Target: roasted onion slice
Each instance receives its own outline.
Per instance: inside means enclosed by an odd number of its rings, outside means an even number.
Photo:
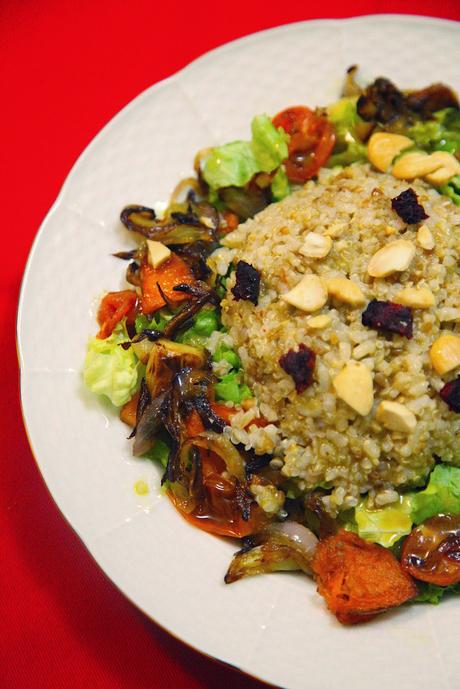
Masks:
[[[180,453],[180,459],[183,470],[189,463],[189,453],[192,448],[198,448],[212,452],[219,456],[225,464],[226,470],[229,474],[240,482],[244,482],[245,478],[245,470],[243,458],[236,448],[226,436],[212,431],[206,431],[186,441],[182,446]]]
[[[267,206],[270,202],[270,198],[267,190],[263,190],[258,188],[251,188],[227,187],[219,190],[219,197],[225,204],[228,209],[237,215],[241,222],[253,217]]]
[[[166,245],[181,244],[187,244],[201,240],[210,242],[214,240],[213,229],[202,224],[194,225],[176,222],[168,222],[164,223],[156,220],[155,213],[152,209],[142,206],[131,205],[124,208],[120,216],[122,222],[128,230],[136,232],[148,239],[160,241]]]
[[[142,456],[154,446],[156,440],[156,436],[162,423],[161,409],[165,399],[166,393],[162,393],[150,402],[145,408],[137,423],[133,449],[133,454],[138,457]]]
[[[315,552],[318,540],[311,530],[296,522],[288,521],[283,523],[272,523],[260,533],[250,539],[254,545],[242,549],[235,555],[225,576],[225,583],[232,583],[244,577],[277,571],[302,570],[307,574],[311,574],[311,568],[310,563]]]
[[[203,194],[199,181],[195,177],[190,177],[180,181],[174,189],[171,195],[169,205],[173,206],[178,204],[182,204],[191,200],[201,199]]]
[[[255,502],[248,490],[244,474],[244,462],[240,454],[225,436],[207,431],[185,441],[180,448],[174,463],[170,465],[168,494],[176,508],[190,523],[206,531],[219,535],[241,538],[260,531],[266,520],[265,514]]]
[[[147,385],[153,398],[165,390],[170,386],[174,373],[180,371],[186,367],[193,367],[200,368],[205,364],[206,356],[204,350],[184,344],[162,338],[152,343],[147,363],[146,374]]]
[[[416,112],[425,118],[431,117],[434,112],[444,109],[449,108],[459,109],[459,102],[457,96],[451,88],[441,83],[436,83],[419,90],[409,92],[406,97],[406,102],[409,109]]]

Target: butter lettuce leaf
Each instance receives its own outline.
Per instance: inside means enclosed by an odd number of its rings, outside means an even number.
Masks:
[[[251,143],[243,141],[235,141],[212,149],[211,153],[205,160],[203,170],[203,176],[206,181],[212,188],[217,189],[222,187],[233,186],[241,187],[248,183],[253,176],[258,172],[258,166]]]
[[[460,468],[441,463],[437,465],[431,473],[429,482],[426,488],[419,492],[413,494],[412,505],[413,505],[412,514],[413,520],[417,525],[428,518],[441,513],[447,513],[460,514]]]
[[[358,534],[363,538],[380,544],[385,547],[392,547],[401,537],[410,534],[413,524],[419,524],[429,518],[438,514],[447,513],[460,514],[460,468],[441,463],[436,466],[432,472],[427,487],[420,491],[408,493],[400,497],[399,502],[377,509],[369,508],[367,499],[362,500],[355,509],[354,520],[357,526]]]
[[[202,171],[204,179],[210,186],[212,190],[231,186],[242,187],[246,185],[257,172],[273,172],[288,156],[288,145],[289,137],[283,129],[275,127],[268,115],[259,115],[253,118],[251,126],[252,134],[252,141],[235,141],[213,148],[205,159]]]
[[[378,509],[370,509],[368,506],[368,499],[363,500],[355,509],[355,519],[358,529],[358,535],[364,539],[377,543],[387,548],[392,546],[402,537],[411,533],[413,523],[412,514],[412,495],[400,496],[399,502],[391,504]]]
[[[274,200],[277,201],[281,200],[287,196],[291,193],[291,189],[290,185],[284,166],[280,166],[272,180],[271,186],[271,190]]]
[[[367,152],[366,145],[362,143],[357,133],[357,127],[364,122],[358,114],[356,105],[357,101],[357,97],[345,97],[328,106],[327,111],[328,118],[334,126],[336,137],[336,143],[332,154],[327,162],[327,167],[346,166],[358,161],[366,160],[367,156]]]
[[[129,340],[123,323],[119,324],[110,337],[101,340],[96,337],[90,337],[87,346],[87,352],[84,364],[83,375],[85,386],[94,393],[105,396],[117,407],[124,405],[132,396],[138,387],[140,367],[140,363],[131,348],[125,350],[119,345]]]
[[[342,139],[346,136],[346,133],[353,129],[358,123],[363,121],[357,111],[357,97],[344,97],[327,106],[327,114],[328,118],[334,125],[338,137]]]
[[[252,145],[254,154],[259,170],[263,172],[271,172],[278,167],[288,156],[288,147],[289,135],[280,127],[277,129],[267,115],[259,115],[254,117],[251,124],[252,136]]]
[[[444,587],[434,584],[417,581],[417,586],[419,593],[416,597],[408,602],[409,604],[424,603],[428,603],[438,605],[445,594],[460,595],[460,584],[456,584]]]

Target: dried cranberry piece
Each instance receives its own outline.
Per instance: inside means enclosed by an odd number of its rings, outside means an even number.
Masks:
[[[391,204],[394,211],[408,224],[414,224],[429,217],[426,213],[422,205],[418,201],[417,193],[411,188],[408,189],[392,199]]]
[[[297,393],[302,393],[312,383],[316,357],[315,353],[311,348],[301,343],[297,352],[292,349],[280,357],[279,362],[281,368],[293,378]]]
[[[454,380],[446,383],[440,391],[440,396],[448,406],[450,410],[455,412],[460,413],[460,375]]]
[[[413,322],[412,309],[389,301],[381,301],[373,299],[368,305],[362,315],[362,324],[367,327],[380,331],[397,333],[410,339],[413,335]]]
[[[260,287],[260,273],[250,264],[241,260],[237,262],[236,271],[236,284],[231,290],[236,300],[250,300],[254,305],[258,304],[259,291]]]

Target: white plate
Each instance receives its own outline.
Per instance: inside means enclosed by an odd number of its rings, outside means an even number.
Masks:
[[[347,20],[303,22],[260,33],[219,48],[136,98],[103,129],[77,162],[37,236],[26,269],[19,308],[18,337],[22,377],[22,402],[30,441],[42,473],[59,508],[107,575],[141,610],[188,644],[258,677],[290,689],[367,689],[458,688],[456,630],[460,624],[460,601],[450,600],[439,607],[415,606],[388,615],[373,623],[350,629],[340,626],[327,611],[311,580],[298,575],[282,574],[249,579],[227,587],[222,580],[235,545],[208,535],[186,524],[158,491],[159,473],[150,463],[132,459],[125,428],[115,414],[83,389],[80,373],[88,335],[95,332],[94,307],[100,292],[120,287],[124,268],[110,253],[133,245],[117,219],[126,203],[150,204],[167,197],[178,179],[190,172],[195,152],[207,145],[247,136],[252,115],[263,112],[274,113],[291,104],[326,104],[337,97],[346,66],[357,63],[365,80],[384,74],[403,87],[420,87],[441,79],[460,91],[460,25],[440,20],[397,16],[372,16]],[[136,496],[133,486],[140,477],[148,481],[151,490],[147,497]]]

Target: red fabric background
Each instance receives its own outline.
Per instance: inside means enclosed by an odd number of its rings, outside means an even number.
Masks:
[[[1,91],[2,207],[3,262],[0,277],[0,309],[3,324],[0,346],[1,375],[0,416],[3,426],[0,479],[0,689],[73,689],[87,686],[93,689],[175,689],[182,687],[189,689],[256,689],[262,685],[185,647],[143,616],[106,579],[57,510],[36,468],[23,427],[18,399],[18,376],[14,335],[18,291],[28,251],[37,230],[75,159],[98,131],[122,106],[151,84],[167,76],[207,50],[248,33],[283,23],[319,17],[335,17],[378,12],[411,12],[460,20],[460,0],[421,0],[417,2],[360,0],[347,4],[333,0],[328,3],[292,2],[270,5],[234,0],[230,3],[156,3],[151,0],[0,0]]]

